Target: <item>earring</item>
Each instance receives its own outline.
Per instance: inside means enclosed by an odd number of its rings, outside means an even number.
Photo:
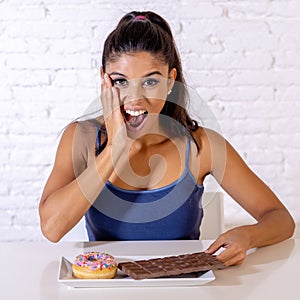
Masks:
[[[168,95],[170,95],[172,91],[173,90],[169,90],[168,93]]]

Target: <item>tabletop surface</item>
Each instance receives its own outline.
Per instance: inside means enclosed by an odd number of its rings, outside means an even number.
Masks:
[[[47,242],[0,243],[0,248],[2,272],[0,274],[1,299],[41,299],[45,300],[66,299],[99,299],[105,297],[109,299],[162,299],[166,297],[173,299],[220,299],[286,299],[299,299],[299,285],[300,239],[290,239],[278,244],[249,251],[247,258],[242,265],[230,267],[223,270],[214,271],[215,280],[200,286],[176,287],[140,287],[72,288],[58,282],[59,263],[62,256],[73,257],[85,251],[104,251],[116,256],[152,256],[175,255],[205,250],[211,241],[161,241],[99,242],[95,243],[83,242],[62,242],[55,244]]]

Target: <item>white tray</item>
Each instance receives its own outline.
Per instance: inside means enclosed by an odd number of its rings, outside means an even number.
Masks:
[[[71,287],[82,288],[93,288],[116,287],[127,287],[166,286],[183,286],[202,285],[214,280],[215,277],[212,271],[201,272],[176,276],[160,278],[137,280],[135,280],[128,276],[120,270],[118,269],[115,279],[79,279],[74,277],[72,271],[72,259],[64,257],[62,257],[60,263],[59,267],[58,280],[61,283]],[[155,257],[143,256],[130,256],[126,257],[114,257],[118,263],[127,261],[134,260],[150,259]]]

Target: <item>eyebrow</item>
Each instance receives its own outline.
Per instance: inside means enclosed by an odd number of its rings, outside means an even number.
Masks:
[[[154,75],[161,75],[162,77],[162,73],[158,71],[155,71],[148,73],[143,76],[144,77],[148,77]],[[110,76],[115,75],[121,76],[127,78],[127,76],[121,73],[117,72],[113,72],[109,74]]]

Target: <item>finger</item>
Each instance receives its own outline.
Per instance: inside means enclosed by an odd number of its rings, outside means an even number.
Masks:
[[[218,257],[220,256],[217,256],[217,259],[221,260],[224,264],[226,266],[237,265],[242,264],[245,259],[245,256],[241,253],[239,253],[225,260]]]
[[[114,109],[119,109],[121,105],[119,91],[117,88],[113,87],[111,88],[112,94],[112,104]]]
[[[109,77],[108,74],[105,73],[103,77],[103,79],[101,83],[101,94],[102,96],[111,85],[111,82]]]
[[[105,72],[104,77],[105,84],[107,88],[111,88],[112,87],[112,83],[110,78],[108,74],[106,73]]]
[[[111,114],[112,110],[111,105],[112,107],[112,94],[111,90],[108,89],[104,87],[102,92],[101,95],[101,99],[103,110],[104,115],[106,116]]]
[[[107,73],[105,73],[104,76],[104,82],[102,82],[102,86],[103,101],[105,98],[107,105],[111,107],[110,111],[112,112],[113,110],[116,106],[120,106],[119,96],[117,92],[117,89],[114,87],[113,86],[111,79]]]
[[[111,106],[112,100],[112,92],[110,88],[108,88],[109,84],[109,80],[108,82],[106,78],[106,73],[104,76],[104,80],[101,85],[101,100],[104,111],[110,111],[112,110],[108,108]]]
[[[223,262],[229,261],[231,259],[235,257],[237,253],[230,247],[226,248],[222,251],[222,252],[217,255],[217,259],[221,260]]]
[[[103,97],[102,101],[104,102],[103,104],[104,120],[107,126],[108,127],[112,130],[111,132],[112,136],[122,127],[125,125],[124,119],[120,108],[120,102],[118,90],[118,89],[113,87],[109,89],[105,89],[104,95],[108,95]]]
[[[216,251],[222,247],[223,247],[224,243],[223,239],[221,239],[220,237],[212,243],[205,251],[206,253],[211,254],[215,253]]]
[[[244,260],[246,256],[246,253],[239,248],[234,245],[229,245],[231,246],[227,246],[226,249],[219,254],[217,255],[217,259],[221,260],[223,262],[227,265],[236,264],[239,262]]]

